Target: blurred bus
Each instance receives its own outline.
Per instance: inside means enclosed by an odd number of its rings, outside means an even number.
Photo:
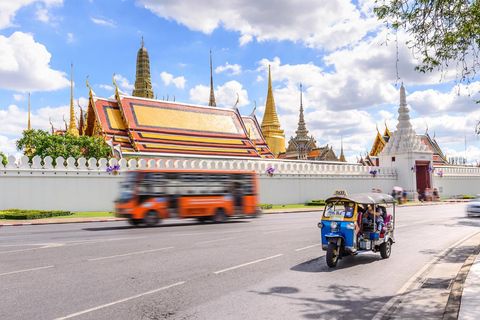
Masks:
[[[187,170],[166,170],[137,170],[126,173],[126,178],[121,184],[119,197],[115,202],[115,217],[126,218],[131,225],[137,225],[144,222],[147,226],[155,226],[161,219],[172,218],[195,218],[202,222],[209,220],[220,223],[229,217],[253,217],[260,213],[257,203],[258,195],[256,172],[199,171]]]

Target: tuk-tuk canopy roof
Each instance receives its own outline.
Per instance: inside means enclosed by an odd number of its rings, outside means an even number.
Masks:
[[[353,194],[345,196],[334,196],[329,198],[324,201],[327,202],[334,200],[345,200],[354,202],[362,204],[368,204],[391,203],[395,203],[394,199],[391,195],[379,193],[360,193],[358,194]]]

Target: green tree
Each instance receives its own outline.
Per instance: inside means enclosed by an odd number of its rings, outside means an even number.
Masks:
[[[83,157],[87,159],[92,158],[108,158],[111,154],[111,149],[102,139],[86,136],[76,136],[69,133],[58,135],[52,135],[45,130],[23,130],[23,137],[16,141],[16,146],[19,151],[24,149],[24,154],[28,156],[30,161],[35,156],[39,155],[42,159],[50,155],[54,160],[54,165],[56,157],[62,157],[65,159],[72,157],[76,159]]]
[[[0,153],[1,162],[3,165],[7,165],[7,157],[2,153]]]
[[[402,29],[413,38],[406,43],[421,60],[421,64],[415,67],[416,71],[423,72],[437,70],[444,71],[452,64],[457,64],[458,80],[468,82],[475,77],[479,65],[480,31],[480,1],[473,0],[376,0],[374,11],[378,18],[386,23],[387,27],[396,31]]]

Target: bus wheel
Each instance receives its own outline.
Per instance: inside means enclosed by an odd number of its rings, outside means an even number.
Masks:
[[[212,218],[213,222],[218,223],[220,222],[224,222],[226,217],[225,214],[224,210],[222,208],[218,208],[215,212],[214,216]]]
[[[389,257],[391,253],[391,241],[389,240],[380,245],[380,253],[382,258],[385,259],[389,258]]]
[[[137,226],[140,222],[142,220],[132,219],[128,219],[128,223],[133,226]]]
[[[330,242],[327,249],[326,259],[327,265],[332,268],[336,267],[338,260],[339,256],[339,252],[337,244]]]
[[[151,227],[156,225],[158,222],[159,221],[158,214],[156,211],[152,210],[146,214],[144,221],[145,222],[147,226]]]

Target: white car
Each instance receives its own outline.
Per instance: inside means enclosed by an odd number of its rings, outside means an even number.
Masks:
[[[477,195],[477,197],[471,200],[470,201],[467,205],[466,209],[468,217],[469,216],[480,216],[480,196]]]

